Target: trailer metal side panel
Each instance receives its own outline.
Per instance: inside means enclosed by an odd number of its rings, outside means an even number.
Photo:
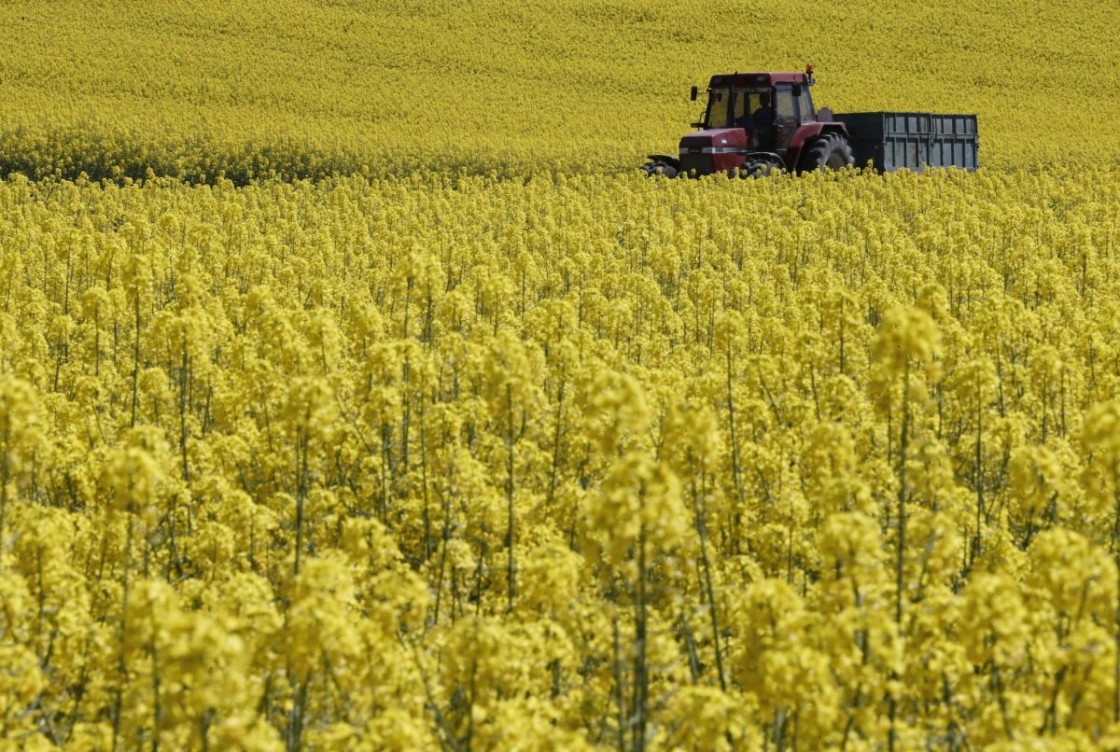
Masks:
[[[920,171],[928,167],[954,167],[974,171],[978,166],[978,143],[977,117],[973,115],[950,115],[927,113],[882,112],[836,114],[836,119],[845,123],[848,130],[857,167],[865,167],[869,161],[877,171],[886,172],[902,169]]]

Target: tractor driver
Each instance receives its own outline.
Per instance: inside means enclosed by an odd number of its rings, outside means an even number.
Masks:
[[[750,120],[755,137],[759,143],[764,145],[769,143],[773,122],[774,112],[771,106],[771,96],[767,91],[759,95],[759,105],[751,115]]]
[[[758,95],[758,109],[753,112],[750,116],[750,127],[757,133],[763,132],[769,129],[774,121],[774,109],[771,105],[771,97],[768,92],[764,92]]]

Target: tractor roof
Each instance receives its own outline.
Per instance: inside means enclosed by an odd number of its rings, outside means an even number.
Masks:
[[[708,86],[713,87],[726,87],[730,86],[739,87],[771,86],[781,83],[799,84],[812,83],[806,73],[780,72],[757,72],[743,73],[730,73],[713,75]]]

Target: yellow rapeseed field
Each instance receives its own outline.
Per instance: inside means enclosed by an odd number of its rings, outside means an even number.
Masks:
[[[892,6],[701,2],[673,8],[647,0],[528,2],[103,2],[0,5],[10,40],[0,58],[0,298],[0,750],[898,750],[1075,750],[1120,748],[1120,146],[1098,131],[1120,113],[1108,17],[1081,1],[1054,8],[1010,1],[972,10],[941,2]],[[979,113],[982,170],[878,175],[850,170],[760,179],[645,180],[635,169],[648,151],[671,149],[694,115],[686,88],[725,68],[798,69],[810,58],[818,67],[817,100],[841,110],[889,108]]]
[[[17,169],[31,176],[88,174],[96,179],[120,171],[141,178],[149,166],[159,174],[210,179],[219,171],[234,179],[269,175],[318,177],[337,170],[379,176],[402,171],[460,169],[527,176],[547,170],[613,172],[638,166],[649,151],[670,151],[697,113],[686,92],[718,72],[738,70],[800,70],[811,60],[818,71],[817,101],[839,112],[883,109],[978,113],[984,165],[1007,168],[1074,160],[1091,165],[1116,165],[1120,151],[1109,125],[1120,119],[1120,66],[1116,66],[1114,9],[1089,0],[1048,3],[1002,0],[974,4],[937,0],[825,3],[808,0],[697,0],[683,5],[646,0],[525,0],[521,2],[421,0],[100,0],[93,2],[17,2],[0,4],[0,21],[9,41],[0,51],[0,170]]]

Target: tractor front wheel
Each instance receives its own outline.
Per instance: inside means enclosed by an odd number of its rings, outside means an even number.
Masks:
[[[855,161],[851,147],[847,140],[841,135],[833,132],[829,132],[816,139],[806,149],[801,159],[800,172],[819,170],[836,170],[848,166],[854,166]]]
[[[763,178],[768,176],[774,171],[774,166],[765,162],[748,162],[738,169],[738,177],[746,179],[749,178]]]
[[[641,168],[647,177],[662,176],[670,178],[674,178],[678,176],[678,171],[676,167],[663,161],[652,161],[642,166]]]
[[[780,159],[775,155],[761,155],[763,156],[751,157],[739,168],[737,173],[740,178],[762,178],[783,170],[783,164]]]

